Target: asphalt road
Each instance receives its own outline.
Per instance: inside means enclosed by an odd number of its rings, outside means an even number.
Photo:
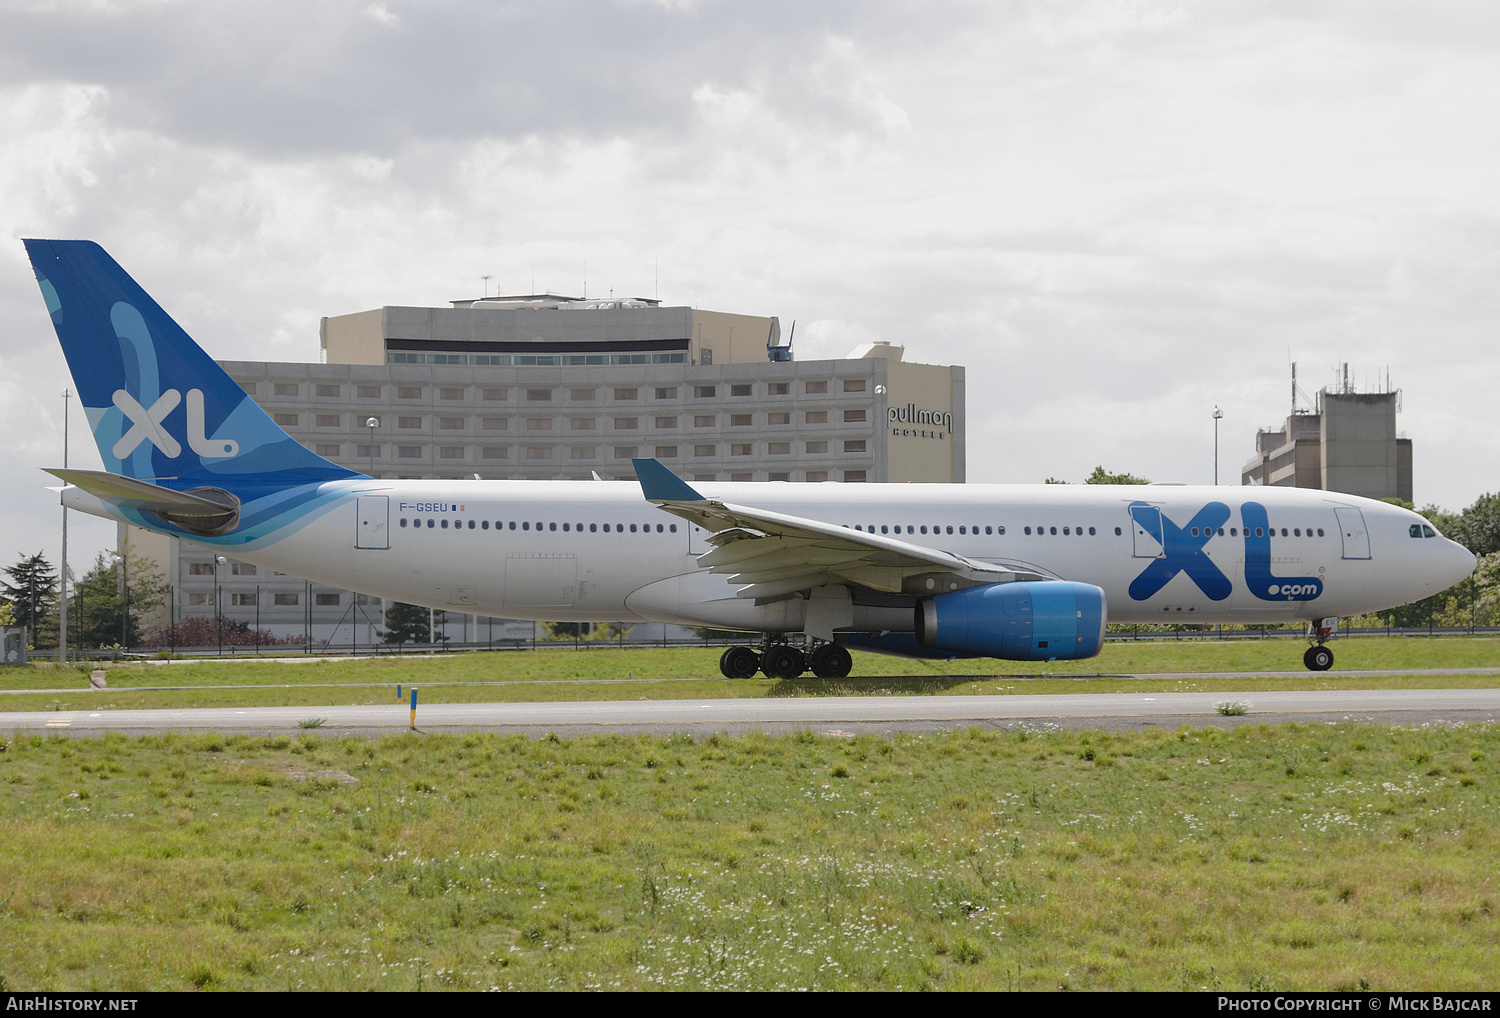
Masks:
[[[822,697],[714,700],[649,700],[547,703],[420,704],[415,718],[418,733],[485,731],[505,733],[574,735],[599,732],[692,734],[813,731],[836,735],[933,731],[974,726],[1002,729],[1022,726],[1107,729],[1354,720],[1406,725],[1475,723],[1500,721],[1500,689],[1401,690],[959,696]],[[296,734],[309,719],[324,719],[311,733],[381,735],[410,730],[409,703],[386,706],[346,706],[32,712],[0,713],[0,732],[98,735],[108,731],[141,734],[171,730]],[[1227,701],[1246,701],[1251,705],[1244,716],[1222,716],[1214,705]]]

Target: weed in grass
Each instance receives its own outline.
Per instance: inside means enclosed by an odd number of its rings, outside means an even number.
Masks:
[[[1227,716],[1242,716],[1251,708],[1252,703],[1242,700],[1222,701],[1215,704],[1215,709],[1219,714]]]
[[[302,719],[298,723],[298,727],[302,729],[316,729],[322,727],[329,719],[325,716],[315,716]]]

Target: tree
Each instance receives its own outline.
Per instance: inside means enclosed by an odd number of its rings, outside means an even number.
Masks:
[[[101,552],[90,570],[75,584],[70,596],[69,641],[80,647],[136,646],[141,643],[140,619],[161,606],[167,590],[152,561],[133,553],[128,542],[124,550],[124,569],[118,559],[112,560]]]
[[[56,605],[57,572],[40,552],[22,559],[4,570],[12,582],[0,581],[0,586],[4,589],[3,600],[12,606],[16,625],[28,627],[34,645],[42,623],[53,611]]]
[[[254,630],[247,623],[218,616],[194,615],[173,626],[164,627],[144,637],[139,645],[145,647],[158,648],[173,647],[252,646],[256,645],[267,646],[290,645],[300,643],[300,637],[278,637],[266,629]]]
[[[385,613],[385,629],[382,634],[382,642],[392,645],[403,645],[408,642],[419,644],[429,644],[433,642],[429,609],[401,602],[391,602]],[[446,635],[438,635],[438,642],[446,641]],[[441,620],[444,613],[436,613]]]
[[[1148,479],[1125,473],[1110,473],[1105,471],[1101,464],[1084,480],[1086,484],[1142,485],[1150,483]]]

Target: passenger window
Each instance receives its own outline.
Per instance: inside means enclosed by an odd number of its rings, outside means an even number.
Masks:
[[[522,529],[528,531],[530,530],[530,525],[529,521],[522,523]]]
[[[1071,532],[1069,527],[1065,526],[1063,529],[1064,536],[1070,536]],[[1196,535],[1196,528],[1193,533]]]
[[[1050,529],[1050,534],[1054,536],[1057,534],[1057,528],[1053,525]]]
[[[592,533],[597,532],[597,524],[592,524],[592,522],[589,526],[589,531]]]
[[[926,524],[920,527],[920,533],[924,535],[928,533]]]
[[[1032,528],[1029,526],[1025,526],[1024,531],[1025,535],[1030,536],[1032,532]]]
[[[1096,529],[1091,526],[1088,531],[1090,536],[1094,536],[1096,533]]]

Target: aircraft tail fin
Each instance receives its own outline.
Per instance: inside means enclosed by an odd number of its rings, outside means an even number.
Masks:
[[[101,247],[89,241],[26,240],[24,242],[107,472],[129,478],[164,483],[173,487],[210,486],[232,489],[241,483],[298,484],[363,476],[315,454],[284,432]]]

